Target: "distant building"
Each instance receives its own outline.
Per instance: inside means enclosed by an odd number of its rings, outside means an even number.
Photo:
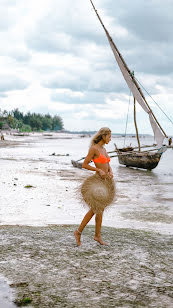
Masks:
[[[0,116],[0,121],[2,121],[2,122],[7,120],[7,117],[4,117]]]
[[[1,129],[4,130],[9,130],[7,131],[11,130],[10,126],[6,123],[4,123]]]

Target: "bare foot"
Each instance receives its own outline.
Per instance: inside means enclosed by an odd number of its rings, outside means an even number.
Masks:
[[[78,230],[76,230],[75,229],[74,234],[76,241],[77,245],[80,246],[81,244],[80,238],[81,236],[81,232],[80,234]]]
[[[95,236],[94,239],[94,240],[98,242],[102,245],[108,245],[108,244],[102,241],[101,237],[99,237]]]

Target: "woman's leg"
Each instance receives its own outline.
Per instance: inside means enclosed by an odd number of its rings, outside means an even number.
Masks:
[[[101,235],[101,231],[102,219],[103,213],[99,213],[101,214],[96,214],[95,219],[95,235],[94,240],[98,241],[99,243],[103,245],[107,245],[106,243],[102,241]]]
[[[84,217],[80,225],[77,230],[74,231],[74,235],[78,246],[82,245],[81,244],[80,240],[81,234],[83,230],[88,223],[90,221],[94,214],[94,212],[90,209]]]

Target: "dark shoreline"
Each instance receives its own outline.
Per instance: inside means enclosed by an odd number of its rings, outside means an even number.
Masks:
[[[0,233],[2,240],[0,251],[0,271],[11,283],[10,287],[14,290],[15,299],[15,303],[19,306],[22,301],[27,298],[31,300],[31,307],[67,307],[71,308],[92,307],[96,308],[105,307],[154,307],[161,308],[171,307],[173,296],[173,263],[172,236],[138,230],[108,228],[110,227],[102,227],[103,239],[109,243],[109,246],[101,246],[93,240],[94,232],[94,227],[90,226],[86,228],[82,236],[82,247],[77,247],[73,236],[73,232],[76,226],[70,225],[52,225],[45,227],[11,226],[0,226]]]

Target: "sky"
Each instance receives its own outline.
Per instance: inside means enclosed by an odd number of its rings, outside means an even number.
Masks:
[[[114,133],[125,133],[127,114],[128,114],[127,133],[134,133],[133,114],[133,100],[128,87],[121,74],[103,29],[93,9],[89,0],[0,0],[0,109],[9,111],[17,108],[25,114],[29,111],[43,114],[60,115],[64,121],[64,129],[74,131],[94,131],[104,126],[109,126]],[[169,135],[173,136],[173,125],[160,110],[154,101],[160,106],[173,122],[173,13],[173,0],[93,0],[95,6],[112,38],[120,51],[130,69],[134,71],[137,79],[147,92],[143,91],[151,108],[165,131]],[[152,133],[148,118],[141,108],[137,105],[137,120],[139,133]],[[154,100],[149,97],[147,93],[151,95]]]

